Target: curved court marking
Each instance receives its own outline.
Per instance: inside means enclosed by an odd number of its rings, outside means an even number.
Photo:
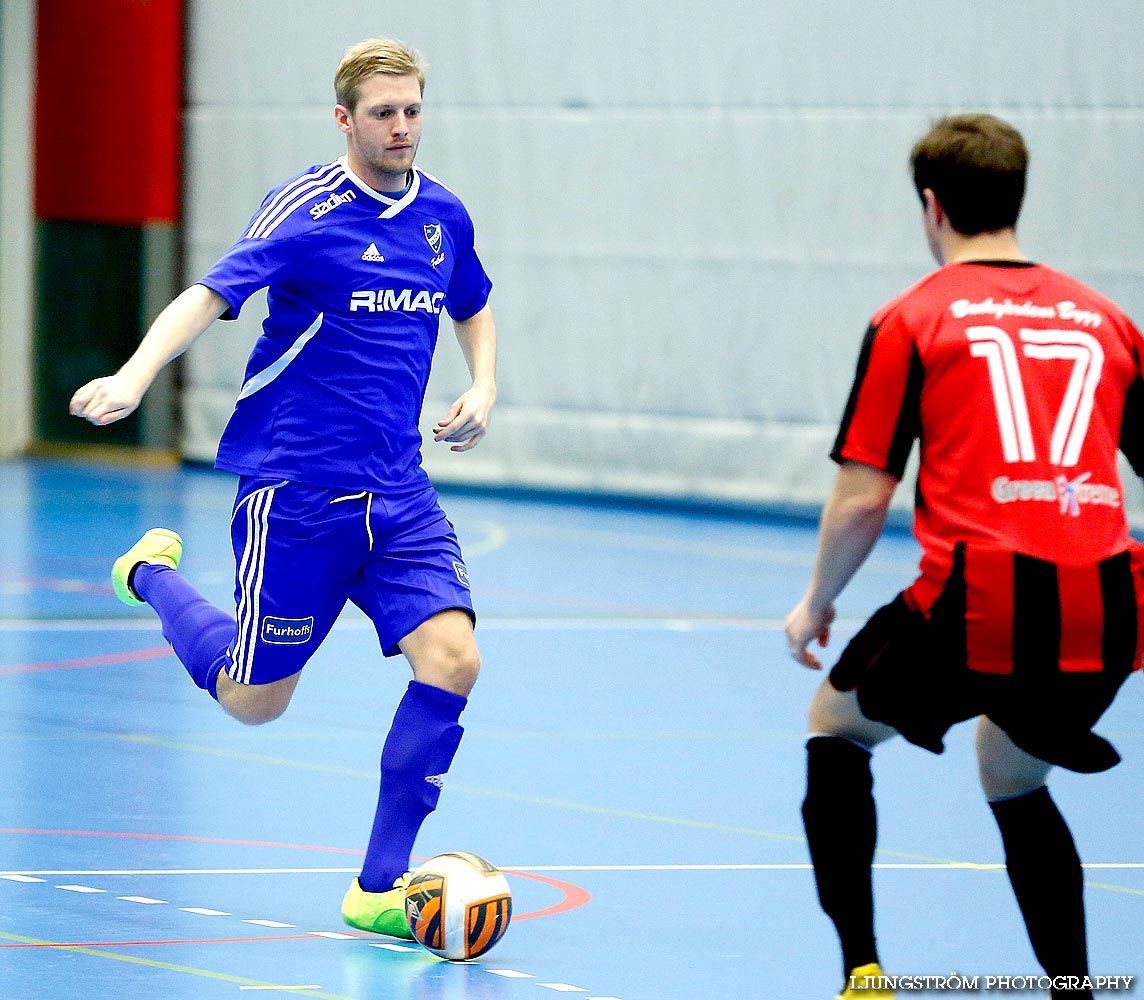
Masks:
[[[282,848],[322,852],[345,853],[364,856],[363,850],[313,845],[300,845],[182,835],[155,834],[124,832],[35,829],[0,829],[0,834],[91,837],[180,841],[247,846]],[[581,887],[562,880],[509,868],[501,868],[504,873],[544,884],[563,892],[563,899],[543,909],[512,915],[515,921],[525,920],[567,912],[584,905],[592,899],[591,894]],[[249,869],[241,873],[256,874],[308,872],[330,872],[357,874],[358,868],[349,869]],[[208,870],[154,870],[149,874],[217,874]],[[21,881],[34,874],[30,871],[0,873],[0,878],[10,877]],[[75,871],[71,872],[35,872],[35,874],[78,875],[101,874],[93,871]],[[131,942],[136,944],[151,943],[202,943],[198,942]],[[120,872],[117,874],[139,874],[139,872]],[[242,938],[238,941],[256,939]]]
[[[240,989],[283,992],[329,1000],[355,1000],[321,991],[319,987],[272,984],[237,976],[118,953],[106,950],[112,948],[186,944],[239,943],[327,938],[324,932],[272,936],[183,940],[126,941],[64,944],[0,932],[0,939],[12,943],[0,945],[0,949],[44,948],[120,961],[238,984]],[[60,835],[139,839],[176,840],[272,847],[290,847],[296,849],[361,854],[365,852],[317,845],[288,845],[242,840],[175,835],[81,831],[10,829],[0,829],[0,834]],[[563,899],[547,908],[513,916],[514,921],[552,915],[574,909],[590,901],[591,895],[579,886],[543,875],[504,867],[505,874],[537,881],[555,887],[564,893]],[[13,876],[19,881],[34,881],[26,873],[0,873],[0,877]],[[338,936],[346,938],[368,939],[374,936],[363,932]],[[588,990],[554,983],[551,988],[563,987],[569,991],[587,994]],[[297,869],[303,871],[356,872],[357,869]],[[267,870],[249,869],[252,874],[291,871],[287,869]],[[77,875],[98,874],[91,871],[66,873]],[[176,873],[170,870],[153,870],[149,873]],[[420,949],[400,949],[423,954]],[[536,978],[521,972],[521,978]],[[181,870],[180,875],[195,870]],[[213,871],[199,870],[208,875]],[[65,874],[42,872],[38,874]]]
[[[464,556],[468,559],[485,555],[504,547],[508,541],[509,533],[503,525],[492,521],[478,522],[466,521],[465,528],[465,536],[469,534],[474,523],[480,524],[485,536],[477,541],[467,541],[463,544]]]

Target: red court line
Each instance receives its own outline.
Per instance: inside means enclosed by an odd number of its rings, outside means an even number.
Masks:
[[[591,894],[581,887],[570,883],[533,873],[529,873],[508,869],[501,869],[506,874],[541,882],[556,888],[565,893],[565,898],[556,904],[544,909],[523,914],[513,914],[512,921],[531,919],[538,917],[548,916],[569,911],[585,904],[591,900]]]
[[[77,836],[134,839],[185,841],[259,847],[297,849],[323,852],[364,855],[364,850],[333,847],[256,841],[252,840],[219,838],[185,835],[173,835],[146,833],[37,829],[0,828],[0,834],[43,835]]]
[[[0,828],[0,834],[55,835],[166,840],[294,849],[336,853],[364,855],[362,850],[310,845],[300,845],[209,837],[121,832],[49,830]],[[567,912],[586,904],[592,897],[588,891],[571,883],[538,874],[502,868],[505,874],[540,882],[555,888],[564,894],[564,898],[552,906],[522,914],[513,914],[512,921],[525,920]],[[0,944],[0,950],[16,948],[122,947],[156,945],[257,942],[319,938],[317,934],[310,933],[299,935],[189,940],[140,941],[84,943]],[[374,937],[369,932],[345,932],[357,937]]]
[[[0,665],[0,675],[28,673],[87,668],[147,660],[175,654],[169,645],[140,650],[78,658],[17,664]]]

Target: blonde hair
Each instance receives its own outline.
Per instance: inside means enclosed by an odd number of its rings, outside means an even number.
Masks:
[[[338,102],[353,113],[358,99],[358,89],[363,81],[377,73],[396,76],[414,75],[423,94],[424,88],[426,63],[418,51],[394,39],[376,38],[362,41],[348,48],[341,59],[334,76],[335,93]]]

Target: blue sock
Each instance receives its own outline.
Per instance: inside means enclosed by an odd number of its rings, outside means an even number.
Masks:
[[[166,566],[141,563],[134,569],[130,583],[133,590],[155,610],[161,620],[163,634],[197,686],[206,690],[217,700],[217,676],[225,665],[227,652],[236,635],[236,620],[211,604],[177,572]]]
[[[408,871],[413,844],[424,820],[436,807],[443,783],[464,732],[457,719],[467,703],[465,697],[412,680],[398,707],[382,752],[380,794],[360,882],[365,891],[380,892],[392,889],[395,879]]]

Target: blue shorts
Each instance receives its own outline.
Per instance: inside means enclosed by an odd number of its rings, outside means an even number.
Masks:
[[[397,498],[363,492],[355,494],[279,480],[245,477],[241,480],[230,525],[236,565],[235,593],[237,633],[225,666],[228,676],[242,684],[266,684],[299,672],[324,639],[348,600],[372,619],[385,657],[399,654],[398,642],[436,613],[457,607],[474,617],[467,573],[454,529],[442,510],[433,486]]]

